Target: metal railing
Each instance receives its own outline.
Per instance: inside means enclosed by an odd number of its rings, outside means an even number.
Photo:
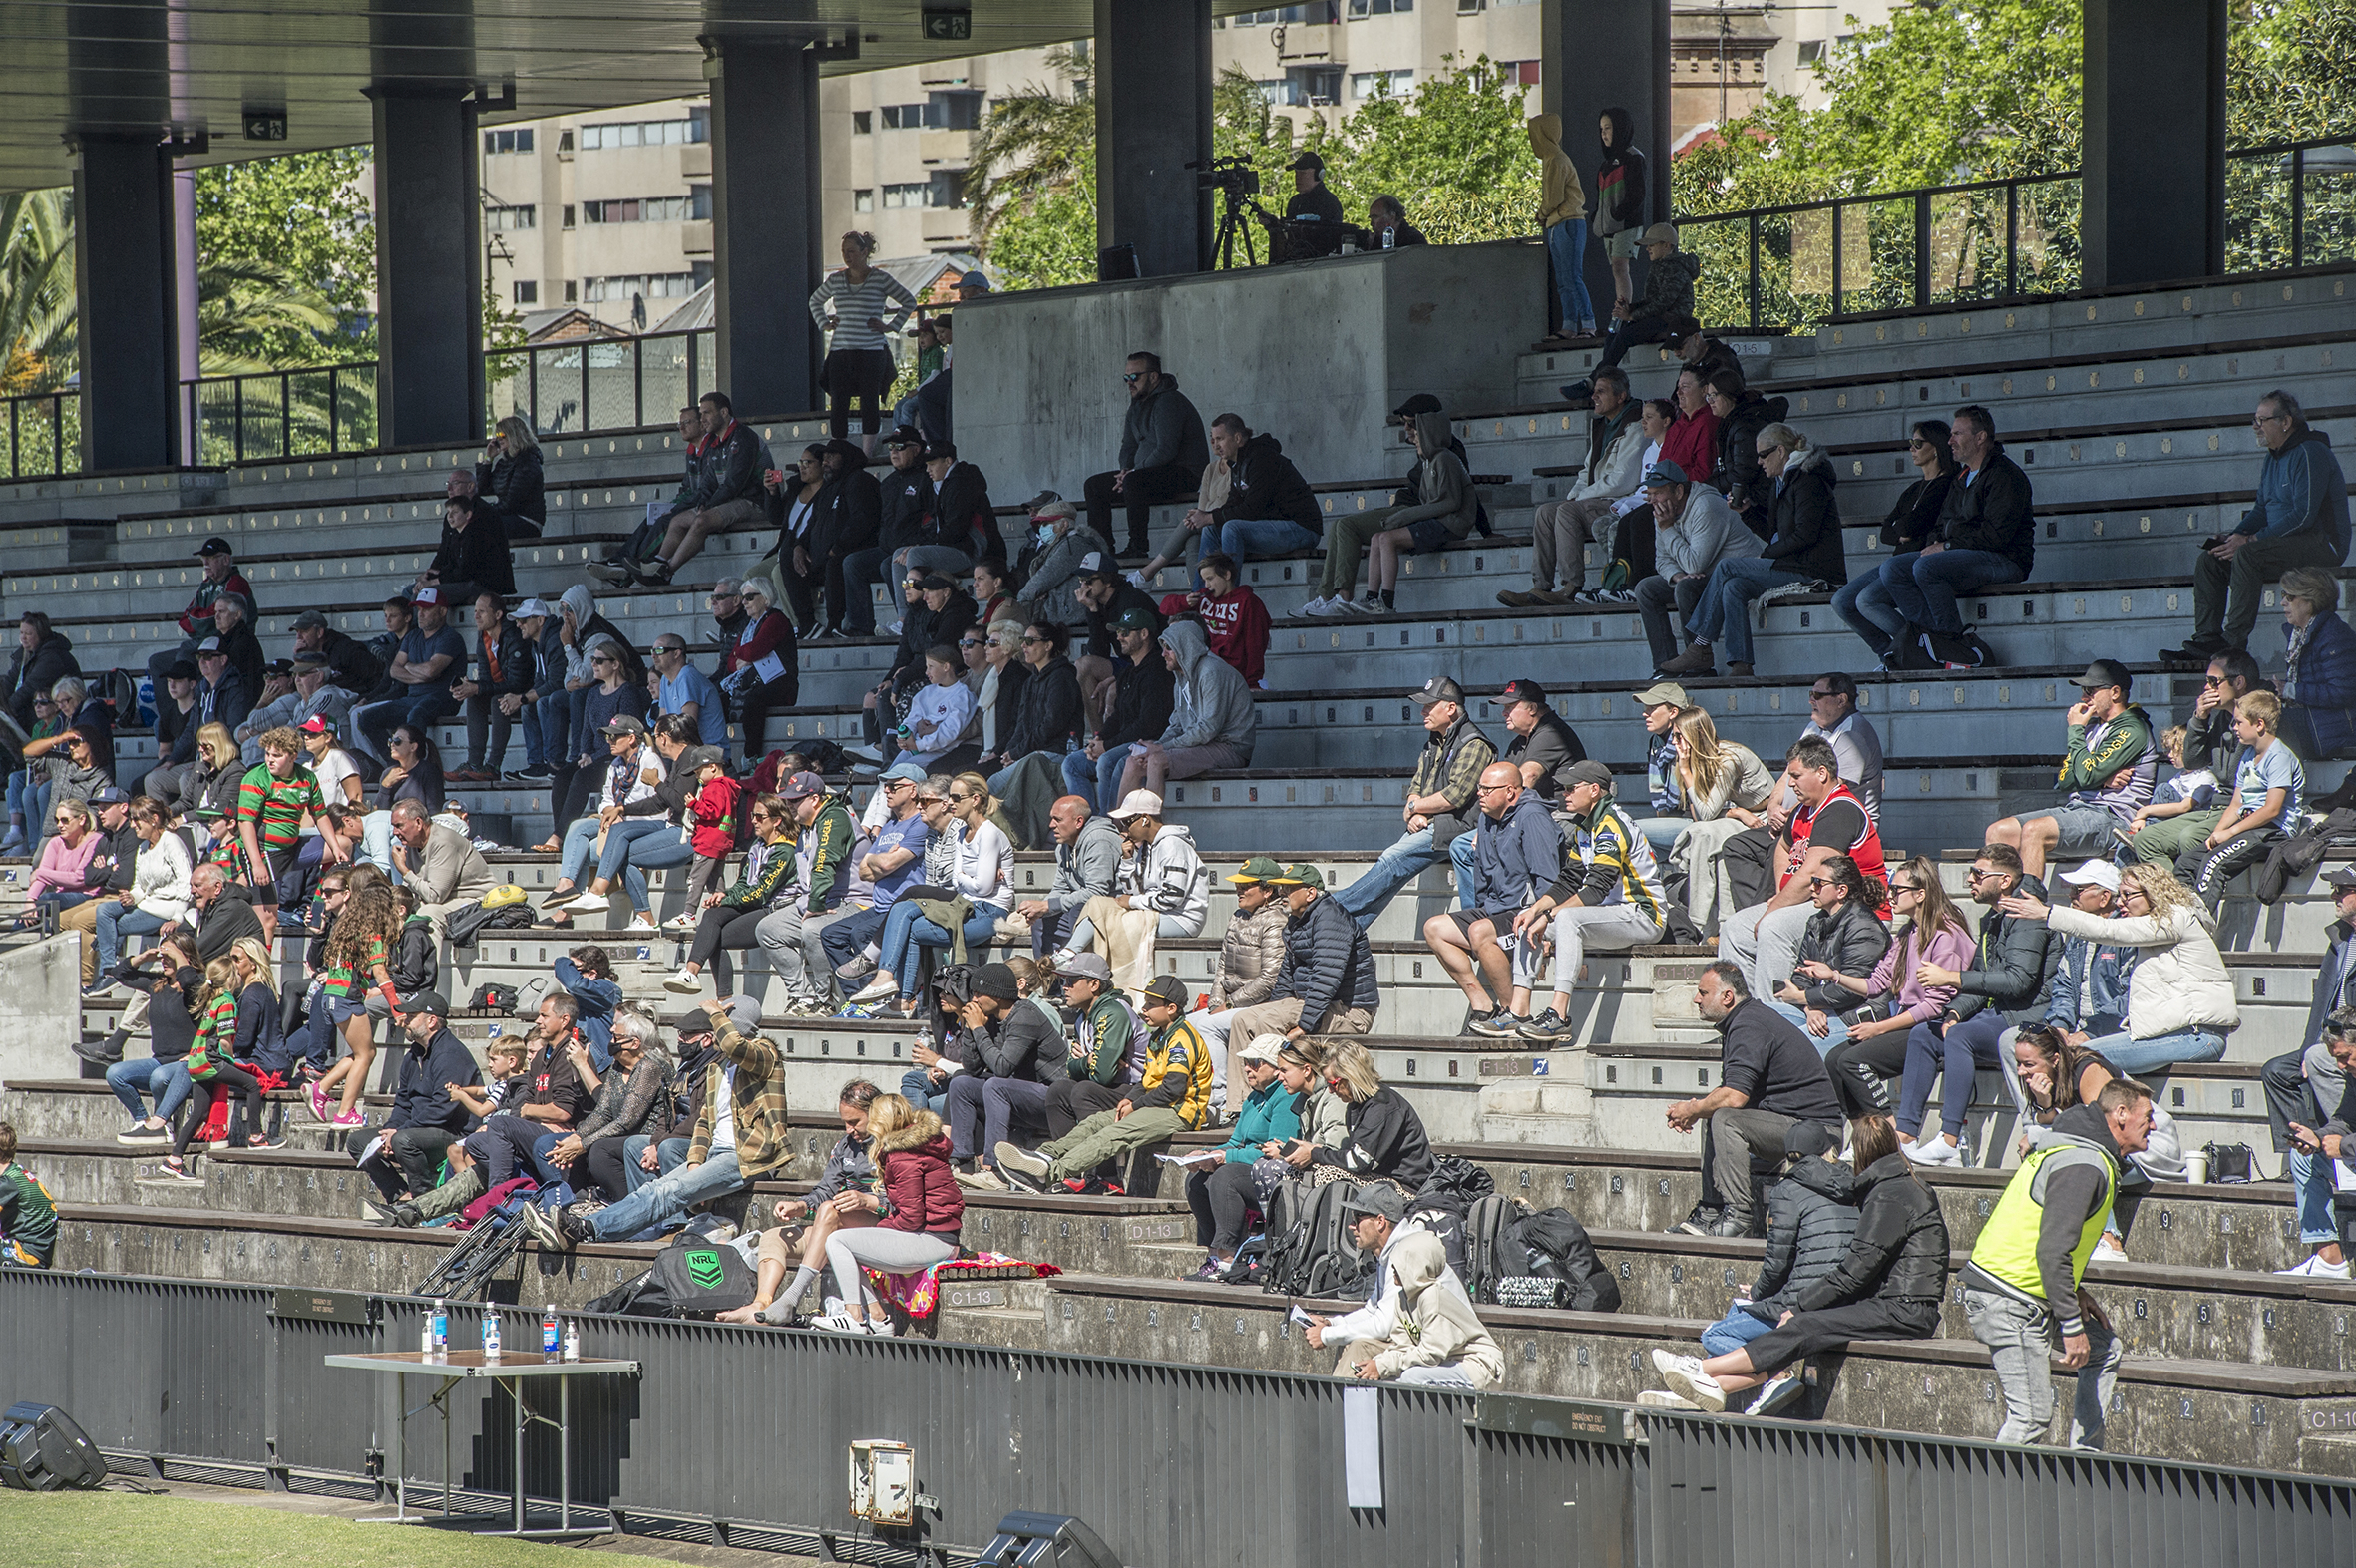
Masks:
[[[0,471],[0,478],[14,480],[46,478],[80,471],[80,393],[76,389],[46,391],[5,397],[5,471]]]
[[[190,433],[189,466],[209,467],[369,450],[378,442],[377,397],[374,360],[199,378],[182,383],[184,426]]]
[[[1680,247],[1702,258],[1696,313],[1713,327],[1797,328],[1873,312],[2065,294],[2083,286],[2081,170],[1679,217]],[[2260,145],[2228,153],[2225,274],[2247,274],[2332,264],[2356,259],[2356,136]]]
[[[713,388],[717,333],[705,329],[617,338],[585,338],[544,343],[486,355],[487,410],[492,421],[513,413],[525,419],[539,435],[582,434],[670,423],[679,411]]]

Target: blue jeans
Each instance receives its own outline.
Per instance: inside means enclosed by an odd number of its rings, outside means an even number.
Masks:
[[[821,942],[827,957],[834,969],[839,970],[861,954],[869,944],[879,942],[890,912],[888,906],[883,909],[854,910],[828,922],[821,930]]]
[[[2178,1063],[2206,1063],[2222,1059],[2227,1043],[2223,1035],[2197,1027],[2138,1040],[2123,1032],[2089,1039],[2086,1048],[2100,1053],[2119,1073],[2142,1080],[2159,1093],[2167,1075],[2163,1069]]]
[[[623,1164],[627,1194],[633,1194],[681,1164],[690,1145],[688,1139],[676,1138],[663,1140],[658,1147],[658,1171],[648,1172],[639,1164],[640,1156],[653,1140],[647,1135],[628,1135],[624,1140]]]
[[[1804,1037],[1823,1054],[1827,1054],[1835,1047],[1846,1042],[1849,1037],[1848,1027],[1837,1015],[1827,1014],[1827,1034],[1821,1038],[1809,1033],[1806,1026],[1804,1009],[1778,1000],[1770,1000],[1768,1005],[1798,1028]]]
[[[1119,782],[1123,765],[1134,748],[1130,743],[1108,747],[1100,758],[1090,762],[1083,750],[1066,753],[1062,762],[1062,771],[1067,791],[1088,800],[1094,812],[1108,812],[1119,805]]]
[[[1999,1066],[1999,1039],[2008,1026],[2001,1012],[1986,1006],[1965,1021],[1946,1027],[1942,1038],[1931,1021],[1915,1023],[1909,1032],[1896,1125],[1901,1133],[1910,1137],[1921,1131],[1933,1080],[1942,1080],[1941,1130],[1960,1139],[1974,1098],[1977,1068]],[[2090,1042],[2090,1048],[2099,1048],[2099,1042]]]
[[[359,726],[362,739],[374,757],[382,759],[390,756],[390,736],[395,729],[405,724],[424,730],[456,714],[460,707],[443,686],[415,688],[410,695],[370,706],[365,710]]]
[[[1588,245],[1588,228],[1584,218],[1572,218],[1548,227],[1545,234],[1558,300],[1558,324],[1593,324],[1597,316],[1584,276],[1584,260]]]
[[[1700,1338],[1706,1355],[1713,1357],[1727,1354],[1770,1332],[1773,1326],[1740,1307],[1731,1307],[1724,1317],[1704,1330]]]
[[[880,969],[898,978],[902,998],[914,997],[918,990],[914,947],[950,948],[952,936],[940,926],[922,916],[916,903],[902,900],[891,907],[882,931]],[[1009,912],[1002,907],[977,902],[964,926],[964,939],[971,949],[988,944],[994,936],[996,922]]]
[[[1933,554],[1901,556],[1884,565],[1880,580],[1898,614],[1925,629],[1958,636],[1964,628],[1956,602],[1958,594],[1970,594],[1988,587],[2019,583],[2027,574],[2011,559],[1991,552],[1949,549]]]
[[[2293,1149],[2288,1154],[2288,1176],[2294,1191],[2300,1242],[2309,1247],[2340,1241],[2332,1201],[2333,1189],[2331,1163],[2322,1156]]]
[[[947,1121],[949,1105],[949,1085],[960,1080],[965,1074],[953,1075],[948,1082],[936,1086],[926,1068],[914,1067],[904,1073],[899,1093],[915,1109],[930,1110]]]
[[[95,913],[96,924],[95,941],[98,974],[103,978],[111,975],[120,957],[120,936],[125,935],[152,935],[160,931],[165,923],[163,918],[124,905],[112,897],[100,901]]]
[[[628,1240],[668,1223],[697,1203],[732,1193],[746,1185],[734,1150],[712,1151],[700,1166],[681,1165],[629,1193],[622,1201],[595,1212],[589,1219],[594,1238],[600,1242]]]
[[[1433,847],[1433,831],[1429,827],[1404,834],[1381,852],[1376,862],[1348,886],[1329,895],[1363,930],[1369,927],[1393,896],[1438,859],[1440,853]]]
[[[1832,602],[1833,609],[1878,658],[1891,652],[1905,624],[1883,580],[1883,574],[1895,563],[1904,562],[1909,573],[1916,555],[1908,554],[1893,558],[1892,562],[1856,575],[1835,592]]]
[[[595,876],[608,881],[618,874],[623,880],[626,893],[638,910],[652,911],[644,872],[689,864],[694,852],[684,830],[660,817],[622,819],[607,832],[605,848],[600,854]]]
[[[1475,867],[1478,830],[1458,835],[1448,846],[1453,879],[1459,909],[1470,911],[1477,906],[1477,879]]]
[[[1751,602],[1770,587],[1804,581],[1803,575],[1757,556],[1722,560],[1713,568],[1688,628],[1694,642],[1717,643],[1723,638],[1724,653],[1729,662],[1753,663],[1753,635],[1749,611]]]
[[[560,879],[573,888],[585,888],[587,884],[585,876],[595,840],[602,826],[594,814],[577,819],[566,828],[560,857]]]
[[[134,1121],[144,1121],[148,1114],[140,1097],[143,1092],[155,1098],[155,1118],[168,1122],[193,1092],[193,1080],[181,1061],[162,1062],[151,1058],[126,1059],[109,1066],[104,1079]]]
[[[1198,555],[1211,553],[1213,532],[1217,533],[1217,550],[1241,564],[1250,559],[1284,555],[1317,548],[1322,538],[1321,531],[1309,529],[1287,519],[1263,520],[1235,519],[1215,530],[1207,528],[1200,532]]]
[[[571,738],[571,694],[560,688],[523,707],[522,718],[527,766],[542,765],[554,767],[573,754],[569,749]]]

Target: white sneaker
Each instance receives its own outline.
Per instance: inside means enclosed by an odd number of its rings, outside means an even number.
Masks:
[[[876,1002],[887,999],[897,994],[899,984],[895,979],[881,974],[848,999],[854,1003]]]
[[[1701,1407],[1680,1395],[1664,1390],[1642,1390],[1637,1396],[1635,1402],[1640,1407],[1697,1410]]]
[[[605,911],[610,906],[607,896],[589,892],[585,892],[567,902],[564,907],[570,911],[594,913]]]
[[[813,1320],[810,1327],[826,1332],[845,1334],[863,1334],[867,1332],[866,1324],[861,1320],[852,1318],[847,1312],[830,1312]]]
[[[686,912],[663,924],[663,930],[684,934],[690,934],[699,926],[699,916]]]
[[[1676,1370],[1689,1374],[1702,1373],[1703,1364],[1699,1358],[1657,1348],[1650,1353],[1656,1372],[1666,1378]]]
[[[2096,1248],[2090,1256],[2090,1261],[2113,1262],[2129,1262],[2128,1255],[2106,1238],[2099,1241]]]
[[[1364,598],[1348,598],[1339,600],[1339,612],[1346,614],[1369,615],[1379,613],[1378,600]]]
[[[1308,616],[1323,618],[1338,616],[1349,612],[1348,600],[1338,597],[1314,599],[1304,607],[1303,613]]]
[[[699,974],[683,967],[663,981],[664,988],[673,993],[685,995],[698,995],[702,989]]]
[[[651,935],[658,934],[659,929],[648,914],[643,911],[638,911],[625,929],[630,933]]]
[[[2351,1265],[2344,1261],[2336,1266],[2326,1262],[2316,1253],[2299,1265],[2273,1272],[2278,1275],[2326,1279],[2345,1281],[2351,1278]]]
[[[1661,1372],[1671,1391],[1688,1399],[1705,1411],[1723,1412],[1726,1402],[1725,1390],[1711,1376],[1701,1370],[1701,1362],[1689,1357],[1672,1358],[1672,1364],[1661,1368]]]
[[[1153,585],[1141,569],[1132,569],[1126,576],[1128,582],[1141,590],[1150,591]]]
[[[1934,1135],[1909,1144],[1902,1143],[1901,1148],[1911,1162],[1927,1166],[1957,1166],[1963,1163],[1961,1147],[1948,1145],[1942,1136]]]

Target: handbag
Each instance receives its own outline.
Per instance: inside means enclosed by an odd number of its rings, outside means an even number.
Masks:
[[[2208,1167],[2208,1179],[2211,1183],[2246,1184],[2254,1181],[2254,1152],[2249,1144],[2241,1142],[2226,1144],[2211,1142],[2203,1147]]]

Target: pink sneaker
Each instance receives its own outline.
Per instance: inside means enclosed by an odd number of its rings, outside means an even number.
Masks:
[[[322,1122],[332,1121],[332,1114],[329,1108],[329,1097],[319,1081],[315,1080],[307,1086],[306,1093],[309,1106],[315,1118]]]
[[[329,1122],[330,1126],[337,1129],[359,1128],[365,1125],[365,1114],[356,1108],[351,1112],[335,1116]]]

